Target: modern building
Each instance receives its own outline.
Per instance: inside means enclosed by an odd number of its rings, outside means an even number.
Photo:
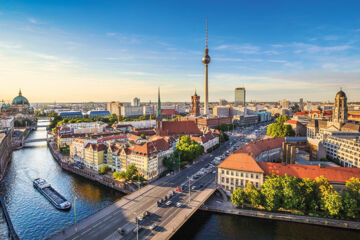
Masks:
[[[230,117],[231,115],[231,108],[228,104],[228,106],[215,106],[213,109],[213,115],[219,117]]]
[[[121,115],[122,117],[126,117],[133,118],[138,117],[143,115],[144,110],[142,106],[122,106],[121,109]]]
[[[116,116],[120,116],[121,114],[121,107],[124,105],[122,104],[121,103],[112,101],[113,102],[108,102],[107,105],[107,109],[110,113],[111,115],[115,114]]]
[[[80,111],[69,111],[65,112],[60,112],[59,116],[63,118],[81,118],[83,117],[83,113]]]
[[[136,97],[132,99],[131,106],[135,107],[139,107],[140,105],[140,98],[139,98]]]
[[[227,100],[223,99],[220,99],[219,102],[219,106],[224,106],[228,105],[228,104]]]
[[[246,91],[244,87],[240,87],[242,88],[235,88],[235,104],[233,105],[237,106],[240,106],[245,107],[246,103]]]
[[[283,138],[276,138],[252,143],[250,146],[246,145],[237,150],[222,162],[218,167],[218,185],[230,192],[240,187],[245,188],[248,182],[252,182],[256,188],[260,188],[262,184],[266,181],[266,177],[273,174],[282,176],[286,175],[301,178],[315,179],[317,177],[323,176],[327,178],[331,184],[341,186],[343,187],[346,181],[353,177],[360,178],[360,169],[339,167],[326,166],[321,164],[317,165],[310,165],[288,164],[286,162],[278,163],[278,159],[282,151],[280,146],[285,143]]]
[[[88,112],[87,115],[90,118],[101,118],[110,117],[111,115],[110,111],[106,110],[92,110]]]

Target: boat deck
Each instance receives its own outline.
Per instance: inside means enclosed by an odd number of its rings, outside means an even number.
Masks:
[[[60,204],[59,205],[62,203],[66,201],[66,199],[65,199],[56,191],[51,187],[47,187],[42,189],[46,195],[47,194],[54,202],[55,200],[56,204]]]

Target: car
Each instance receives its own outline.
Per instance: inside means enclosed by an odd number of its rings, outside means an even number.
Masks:
[[[179,209],[182,205],[179,201],[176,205]]]
[[[117,229],[117,230],[120,235],[124,235],[125,234],[125,230],[124,229],[120,227],[120,228]]]
[[[139,227],[135,227],[133,230],[133,233],[141,232],[139,231],[143,229],[142,228],[141,226],[137,226]]]
[[[196,189],[196,186],[192,186],[191,189],[194,190]]]
[[[139,216],[137,217],[138,221],[143,221],[143,217],[141,216]]]
[[[211,173],[215,174],[216,172],[216,170],[215,170]]]
[[[168,206],[170,206],[172,203],[172,201],[167,201],[165,205]]]
[[[157,224],[155,223],[149,227],[151,228],[149,229],[153,230],[157,228]]]

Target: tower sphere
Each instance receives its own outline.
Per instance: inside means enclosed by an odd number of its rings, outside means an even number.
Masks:
[[[211,60],[210,56],[207,54],[207,51],[205,55],[202,59],[202,62],[205,64],[209,64]]]

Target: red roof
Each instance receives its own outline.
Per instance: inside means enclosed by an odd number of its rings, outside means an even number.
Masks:
[[[108,147],[104,144],[98,144],[88,143],[85,148],[92,148],[94,152],[95,151],[103,151]]]
[[[220,164],[217,166],[220,168],[230,169],[243,171],[256,172],[262,173],[264,172],[260,167],[253,157],[247,154],[243,153],[235,153],[233,154],[232,154],[227,158]]]
[[[164,138],[160,138],[153,141],[149,141],[142,145],[134,145],[132,148],[132,152],[135,154],[147,155],[146,156],[153,154],[151,153],[154,153],[168,150],[170,148],[170,144],[163,139]]]
[[[272,149],[276,148],[280,148],[285,139],[284,137],[279,137],[277,138],[272,138],[261,140],[256,142],[252,142],[248,144],[241,147],[234,152],[237,153],[244,153],[249,154],[255,158],[262,152],[271,150]]]
[[[174,109],[162,109],[162,111],[161,109],[162,115],[167,116],[173,115],[177,115],[178,114],[176,110]]]
[[[310,165],[306,165],[288,164],[284,166],[281,163],[257,162],[264,171],[266,175],[276,174],[277,175],[284,176],[285,174],[299,178],[305,178],[314,179],[317,177],[323,176],[327,178],[331,182],[345,182],[349,179],[353,177],[360,178],[360,168],[333,167],[322,167]]]
[[[202,136],[198,137],[191,137],[191,140],[197,141],[198,142],[205,143],[217,137],[218,136],[214,133],[210,132],[207,133]]]
[[[181,135],[201,135],[202,133],[198,127],[197,126],[195,122],[191,121],[162,121],[162,127],[160,133],[161,136]]]

